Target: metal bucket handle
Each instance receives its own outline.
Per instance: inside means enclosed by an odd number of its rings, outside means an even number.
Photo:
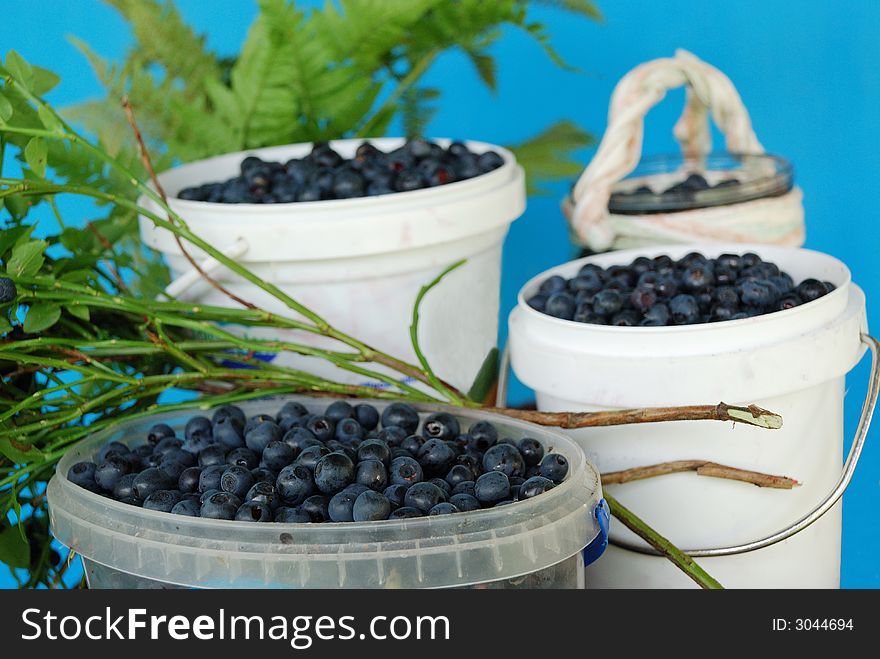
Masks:
[[[725,547],[682,550],[687,554],[695,558],[728,556],[746,553],[767,547],[782,541],[800,532],[818,520],[837,503],[850,483],[856,468],[866,440],[880,389],[880,341],[867,334],[861,334],[861,340],[870,350],[872,358],[868,387],[854,439],[837,484],[827,496],[807,514],[781,530],[763,538],[743,544]],[[509,366],[509,353],[506,347],[502,356],[501,370],[499,376],[497,405],[504,406],[506,400]],[[637,553],[658,555],[657,551],[652,548],[614,539],[608,539],[614,545]]]

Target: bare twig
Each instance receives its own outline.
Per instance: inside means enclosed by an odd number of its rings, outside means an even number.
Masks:
[[[142,162],[149,175],[152,182],[164,202],[168,203],[167,196],[157,177],[131,105],[127,95],[122,98],[122,104],[136,141]],[[243,299],[231,292],[205,271],[185,248],[179,235],[175,234],[174,238],[181,252],[193,268],[212,286],[220,292],[241,305],[250,309],[258,309],[257,305]],[[174,223],[173,219],[169,214],[168,221]]]
[[[668,474],[694,471],[699,475],[740,481],[762,487],[781,489],[791,489],[802,484],[792,478],[736,468],[703,460],[683,460],[662,463],[601,474],[602,485],[620,484]]]
[[[568,429],[676,421],[714,420],[739,422],[767,429],[778,429],[782,427],[782,416],[754,405],[744,407],[728,405],[722,402],[716,405],[707,405],[633,409],[593,412],[546,412],[508,408],[484,408],[488,411],[546,426],[551,426]]]
[[[703,589],[723,589],[722,585],[707,573],[690,557],[676,547],[664,537],[650,527],[633,513],[622,505],[612,496],[605,492],[603,494],[612,514],[628,528],[635,533],[674,564]]]

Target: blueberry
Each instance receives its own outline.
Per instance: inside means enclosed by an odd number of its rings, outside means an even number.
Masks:
[[[344,419],[350,418],[354,418],[354,409],[348,402],[339,400],[332,403],[328,406],[324,412],[324,416],[336,423]]]
[[[360,494],[356,499],[354,503],[352,512],[353,520],[357,522],[386,520],[390,514],[392,507],[390,501],[381,493],[369,490]]]
[[[520,487],[519,496],[520,499],[528,499],[543,493],[548,490],[553,488],[556,484],[551,480],[542,476],[534,476],[525,481]]]
[[[262,456],[261,465],[273,471],[279,471],[294,461],[294,450],[285,442],[276,440],[269,443],[264,450]]]
[[[572,320],[576,309],[575,299],[569,292],[559,292],[551,295],[547,300],[544,311],[548,315],[565,320]]]
[[[129,462],[124,459],[112,455],[91,471],[93,482],[103,489],[111,492],[121,477],[129,473],[131,469]]]
[[[379,414],[376,408],[368,404],[359,404],[354,407],[354,412],[355,418],[365,430],[369,431],[373,430],[378,426],[379,420]]]
[[[136,498],[133,492],[133,485],[137,474],[129,473],[118,479],[115,484],[112,491],[113,496],[118,500],[129,498]]]
[[[508,498],[510,494],[510,484],[507,475],[501,471],[490,471],[480,476],[475,482],[474,495],[477,500],[482,504],[489,505]]]
[[[413,170],[404,170],[399,172],[394,180],[393,186],[396,191],[403,192],[417,190],[425,187],[426,183],[421,174]]]
[[[357,459],[357,453],[354,447],[358,443],[344,444],[338,440],[334,439],[326,441],[325,445],[330,452],[339,452],[347,455],[355,463]]]
[[[603,286],[602,278],[594,271],[587,271],[578,275],[567,282],[567,289],[574,294],[583,291],[594,293],[599,292]]]
[[[341,156],[332,149],[328,144],[321,142],[316,142],[313,147],[312,151],[309,156],[309,159],[319,166],[324,167],[335,167],[341,164],[343,160]]]
[[[426,418],[423,428],[423,432],[425,436],[431,439],[449,440],[455,438],[461,433],[459,421],[449,413],[441,412],[432,414]]]
[[[565,291],[567,286],[565,279],[561,276],[557,275],[553,275],[540,284],[539,291],[540,293],[549,297],[556,293]]]
[[[379,430],[375,438],[375,439],[386,442],[390,448],[399,447],[408,434],[404,429],[395,426],[391,426]]]
[[[546,305],[548,300],[548,296],[543,294],[538,294],[531,297],[527,300],[527,305],[535,310],[543,313],[546,309]]]
[[[404,505],[405,494],[409,486],[404,484],[397,484],[393,485],[390,485],[384,489],[383,493],[386,498],[390,501],[393,508],[397,508]]]
[[[143,500],[143,506],[144,509],[162,512],[171,512],[175,505],[181,501],[182,497],[180,493],[174,490],[158,490],[153,492]]]
[[[186,423],[185,430],[185,439],[210,439],[212,436],[212,424],[211,420],[203,416],[194,416]]]
[[[309,523],[313,521],[309,514],[298,507],[280,507],[275,512],[275,522],[280,523]]]
[[[250,501],[242,504],[235,513],[235,521],[260,522],[268,522],[272,521],[272,512],[267,504],[257,501]]]
[[[182,473],[187,467],[183,464],[175,460],[167,458],[164,458],[158,466],[158,468],[164,472],[176,484]]]
[[[293,401],[289,401],[284,404],[276,415],[276,422],[280,424],[284,419],[291,418],[298,418],[308,415],[309,413],[306,407],[300,403]]]
[[[470,426],[467,433],[470,437],[468,448],[481,452],[485,452],[490,448],[495,445],[498,439],[498,434],[496,429],[490,422],[484,421],[480,421]]]
[[[281,470],[276,481],[276,490],[283,501],[287,504],[293,506],[299,505],[315,493],[315,486],[312,472],[304,466],[298,465],[291,465]]]
[[[363,442],[357,447],[357,460],[377,460],[387,467],[390,463],[390,457],[391,453],[390,448],[387,443],[379,439],[370,439]]]
[[[221,519],[230,520],[234,518],[237,511],[241,504],[240,499],[234,495],[227,492],[216,492],[209,497],[201,504],[200,511],[200,517],[210,519]]]
[[[342,170],[337,172],[333,180],[332,189],[333,197],[337,199],[346,199],[364,196],[365,186],[364,180],[355,170]]]
[[[181,472],[177,482],[178,488],[182,493],[187,494],[198,492],[199,488],[200,477],[202,470],[200,467],[190,467]]]
[[[175,432],[169,425],[162,423],[153,425],[148,431],[147,438],[148,444],[157,444],[162,439],[175,436]]]
[[[244,498],[247,493],[254,484],[254,479],[252,473],[247,468],[236,466],[226,467],[220,479],[220,490],[234,495],[240,499]]]
[[[153,448],[153,453],[157,455],[161,460],[169,451],[181,449],[183,445],[183,442],[175,437],[164,437],[158,441],[158,442]]]
[[[789,294],[782,297],[779,302],[777,306],[777,310],[784,310],[788,309],[793,308],[800,305],[801,301],[799,297],[795,294]]]
[[[459,483],[453,487],[452,496],[459,494],[466,494],[474,496],[475,490],[475,481],[468,481]]]
[[[313,522],[325,522],[330,520],[328,509],[328,500],[326,496],[316,494],[309,497],[303,501],[300,507],[305,513],[309,515]]]
[[[439,439],[430,439],[419,448],[417,455],[417,459],[424,472],[428,474],[445,474],[451,466],[456,457],[453,451],[446,442]]]
[[[123,457],[130,452],[127,446],[119,442],[110,442],[104,445],[98,453],[96,457],[96,464],[100,464],[106,461],[111,454],[117,457]]]
[[[256,501],[263,503],[273,509],[278,506],[281,502],[280,498],[275,488],[271,483],[265,482],[256,482],[247,493],[245,497],[245,502]]]
[[[425,515],[417,508],[406,506],[398,508],[389,514],[388,519],[402,519],[422,517]]]
[[[175,483],[165,472],[158,468],[152,467],[145,470],[138,474],[134,480],[132,486],[132,495],[139,499],[144,500],[152,493],[161,490],[171,489]]]
[[[384,490],[388,482],[388,475],[385,467],[382,462],[374,459],[367,459],[359,462],[356,466],[356,482],[376,491],[380,491]]]
[[[428,511],[428,516],[435,516],[456,513],[460,512],[459,508],[450,502],[440,502]]]
[[[307,468],[311,471],[314,471],[317,462],[324,456],[330,453],[331,451],[323,445],[309,447],[303,450],[294,462],[295,465],[303,466]]]
[[[761,307],[769,306],[778,303],[779,293],[769,281],[765,280],[745,280],[738,286],[740,298],[743,304],[752,306]]]
[[[335,435],[338,440],[348,443],[358,443],[365,438],[366,432],[359,422],[353,418],[346,418],[339,421],[336,426]]]
[[[176,503],[171,509],[170,512],[174,514],[192,517],[199,517],[201,505],[197,499],[191,498],[184,498]]]
[[[413,456],[417,455],[419,451],[426,441],[424,438],[418,435],[410,435],[401,442],[400,447],[408,452]]]
[[[381,416],[382,427],[396,426],[401,428],[409,435],[415,433],[419,425],[419,416],[415,409],[411,406],[405,403],[393,403],[385,408]]]
[[[202,435],[198,435],[183,442],[181,446],[182,449],[195,455],[197,455],[202,451],[212,444],[212,438]]]
[[[623,298],[619,292],[612,290],[603,290],[596,295],[593,301],[593,312],[600,316],[612,316],[621,310],[623,303]]]
[[[339,491],[354,481],[355,473],[354,464],[348,456],[340,452],[332,452],[320,458],[316,463],[314,470],[314,482],[319,491],[326,494],[331,494]]]
[[[525,463],[523,457],[515,446],[505,443],[499,443],[489,449],[483,456],[482,467],[485,472],[499,471],[504,473],[507,476],[522,476],[525,471]]]
[[[446,496],[442,489],[433,483],[423,482],[419,482],[414,484],[407,489],[404,499],[404,505],[407,507],[413,507],[426,514],[432,507],[441,502],[446,500]]]
[[[489,150],[479,155],[478,162],[480,169],[484,172],[491,171],[500,167],[505,163],[503,159],[497,152]]]
[[[679,294],[672,298],[669,303],[669,310],[672,322],[677,325],[683,325],[697,323],[700,317],[698,302],[694,296],[686,294]]]
[[[684,189],[696,192],[701,190],[708,189],[710,186],[704,177],[697,173],[692,173],[681,183]]]
[[[228,449],[240,448],[246,445],[242,434],[242,427],[234,417],[223,417],[214,422],[212,429],[212,438]]]
[[[557,484],[563,481],[568,472],[569,467],[567,459],[559,453],[552,453],[545,456],[540,465],[539,471],[540,475],[552,481]]]
[[[0,277],[0,304],[6,304],[14,300],[17,295],[17,289],[13,280],[6,277]]]
[[[356,493],[351,491],[343,490],[332,496],[328,504],[328,514],[331,521],[336,522],[349,522],[354,521],[353,512],[354,504],[360,493]]]
[[[255,469],[259,464],[260,459],[257,453],[247,448],[237,448],[227,452],[225,460],[226,464],[230,466],[234,465],[244,467],[248,469]]]
[[[825,295],[829,292],[827,286],[822,282],[812,278],[808,278],[803,281],[797,286],[795,290],[799,298],[805,303],[813,301]]]
[[[279,426],[272,421],[265,421],[260,423],[245,433],[245,442],[247,447],[258,454],[262,453],[270,442],[282,439],[282,432]]]
[[[328,417],[319,415],[311,418],[305,426],[319,441],[326,441],[334,437],[335,433],[335,422]]]
[[[198,454],[198,466],[203,467],[207,467],[215,465],[221,465],[226,464],[226,456],[227,450],[223,445],[215,444],[207,447]]]
[[[681,279],[684,289],[692,293],[704,290],[714,284],[714,275],[710,266],[706,263],[699,263],[699,262],[688,266],[681,275]]]
[[[389,469],[389,476],[391,484],[399,484],[410,485],[422,481],[423,477],[423,471],[421,465],[414,459],[410,457],[399,457],[392,460]]]
[[[252,416],[247,419],[243,429],[243,433],[245,435],[258,426],[266,422],[275,422],[275,418],[268,414],[261,413]]]
[[[68,469],[67,477],[69,481],[84,488],[94,492],[101,490],[95,480],[97,466],[92,462],[78,462]]]
[[[533,438],[524,437],[518,441],[517,446],[526,467],[530,467],[539,464],[544,456],[544,449],[542,444]]]
[[[460,483],[475,480],[475,475],[472,469],[467,464],[454,464],[445,477],[445,481],[453,488]]]
[[[246,416],[242,409],[234,405],[227,405],[218,406],[214,411],[211,418],[212,424],[225,423],[229,423],[243,428],[246,422]]]
[[[305,428],[294,428],[283,434],[282,441],[288,444],[293,449],[295,458],[299,456],[301,452],[307,448],[315,446],[321,446],[322,442],[315,438],[311,432]]]
[[[481,504],[473,495],[465,493],[459,493],[457,494],[453,494],[449,499],[449,503],[456,507],[460,512],[468,512],[481,509]]]
[[[639,324],[640,318],[636,311],[625,309],[612,316],[608,323],[611,326],[635,326]]]

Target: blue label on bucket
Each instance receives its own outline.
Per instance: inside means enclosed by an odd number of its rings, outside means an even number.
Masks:
[[[602,498],[593,511],[599,526],[599,533],[588,546],[584,548],[583,553],[585,566],[593,563],[603,554],[608,544],[608,537],[610,517],[610,510],[606,501]]]

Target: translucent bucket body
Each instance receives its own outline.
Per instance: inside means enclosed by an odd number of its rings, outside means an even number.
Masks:
[[[413,305],[419,290],[455,261],[468,260],[429,294],[422,305],[421,346],[439,376],[463,390],[470,386],[489,351],[497,344],[502,243],[510,225],[525,209],[525,178],[512,153],[500,147],[480,142],[466,142],[476,154],[492,149],[504,158],[502,167],[474,178],[422,190],[355,199],[277,204],[228,204],[169,199],[170,206],[186,220],[192,232],[311,309],[338,328],[383,351],[414,362],[409,332]],[[297,144],[230,154],[183,165],[158,176],[170,198],[186,187],[236,176],[240,162],[248,155],[282,162],[309,154],[311,144]],[[149,218],[140,217],[140,232],[144,242],[164,255],[175,279],[167,290],[175,296],[209,305],[231,306],[230,299],[197,276],[169,231],[157,228]],[[219,281],[233,293],[268,310],[288,316],[294,314],[285,305],[190,246],[186,249]],[[339,380],[362,385],[364,377],[338,369],[324,361],[286,353],[266,358]],[[336,343],[288,329],[232,329],[251,336],[337,347]],[[352,157],[361,140],[338,140],[329,144],[344,157]],[[387,152],[403,144],[402,138],[371,139],[371,143]],[[142,197],[139,203],[159,215],[165,217],[152,201]],[[450,140],[435,140],[444,147]]]
[[[415,405],[423,416],[441,408],[456,414],[464,429],[481,419],[490,421],[508,438],[532,437],[569,459],[570,473],[563,483],[538,497],[493,509],[421,518],[363,523],[324,523],[306,524],[254,523],[194,518],[146,510],[94,494],[69,482],[63,475],[76,462],[90,459],[107,441],[142,442],[150,425],[163,421],[181,432],[187,419],[203,410],[167,413],[117,426],[81,442],[65,454],[48,486],[50,522],[55,537],[82,557],[90,588],[453,588],[584,588],[584,560],[594,560],[605,544],[605,528],[598,473],[576,444],[557,431],[478,411]],[[324,408],[327,402],[296,395],[241,404],[247,415],[276,412],[286,400],[298,400],[313,412]],[[372,401],[380,410],[389,403]]]
[[[843,263],[827,255],[802,249],[753,245],[707,244],[630,250],[577,260],[544,272],[525,285],[510,319],[510,360],[517,377],[535,391],[540,411],[577,411],[706,404],[755,404],[783,415],[783,426],[779,431],[714,421],[662,423],[569,431],[602,473],[678,460],[706,460],[730,466],[796,478],[802,485],[791,490],[760,488],[745,483],[681,473],[611,486],[616,498],[682,549],[748,544],[795,522],[835,489],[842,463],[844,378],[865,352],[860,335],[866,331],[865,300]],[[834,282],[836,290],[814,302],[781,312],[735,321],[675,327],[613,327],[562,321],[531,309],[526,302],[545,278],[556,273],[570,278],[588,261],[604,266],[630,263],[636,256],[666,254],[678,259],[693,250],[709,256],[752,251],[777,264],[797,281],[810,277]],[[839,587],[841,510],[839,501],[816,522],[784,541],[744,554],[699,558],[700,563],[726,587]],[[615,546],[647,547],[637,536],[617,525],[600,570],[588,570],[587,584],[602,587],[686,587],[694,584],[664,559]]]

